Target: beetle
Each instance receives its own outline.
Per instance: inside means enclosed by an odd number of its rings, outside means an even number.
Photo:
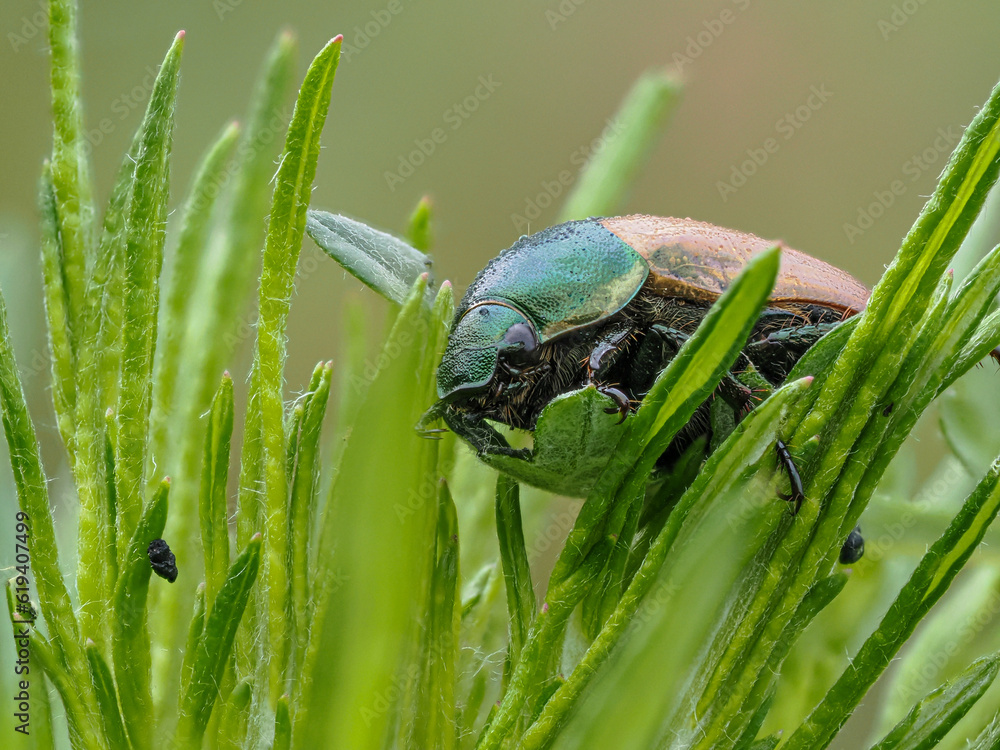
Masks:
[[[512,448],[487,420],[531,431],[544,407],[557,395],[591,385],[610,398],[622,421],[636,408],[656,378],[696,328],[713,302],[725,291],[751,258],[777,244],[756,236],[689,219],[634,215],[567,222],[521,238],[493,260],[477,275],[457,307],[446,348],[437,373],[437,402],[424,421],[438,416],[480,453],[530,458],[530,451]],[[715,392],[741,416],[754,407],[754,392],[739,376],[751,368],[773,387],[782,383],[803,353],[828,331],[866,306],[869,290],[844,271],[795,250],[784,247],[776,285],[732,371],[725,376]],[[710,431],[707,401],[675,438],[663,460],[675,458],[693,439]]]
[[[482,456],[502,455],[531,460],[530,450],[512,448],[489,421],[532,431],[544,406],[563,393],[592,386],[611,400],[620,422],[636,409],[656,378],[698,326],[713,302],[723,293],[752,258],[779,243],[691,219],[634,215],[567,222],[520,239],[488,263],[472,282],[457,308],[437,377],[438,402],[425,414],[422,425],[439,417]],[[870,291],[846,272],[784,245],[776,284],[732,370],[724,376],[715,392],[739,419],[755,406],[753,383],[763,382],[765,392],[781,384],[804,353],[825,334],[866,307]],[[711,400],[701,404],[659,460],[666,467],[696,439],[711,432]],[[775,448],[789,476],[793,515],[804,499],[801,481],[788,448],[779,440]],[[854,544],[843,556],[851,558],[864,543],[856,529],[846,544]]]

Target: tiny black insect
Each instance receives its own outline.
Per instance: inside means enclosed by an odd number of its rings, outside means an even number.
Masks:
[[[153,570],[158,576],[167,580],[172,583],[176,580],[178,573],[175,556],[171,551],[167,543],[162,539],[156,539],[149,543],[147,551],[151,566]]]
[[[795,503],[790,515],[796,515],[800,509],[802,504],[805,499],[804,490],[801,479],[793,459],[784,442],[779,439],[776,442],[776,449],[780,462],[782,462],[788,474],[791,486],[791,494],[779,493],[779,496],[784,500]]]
[[[839,557],[839,562],[844,565],[852,564],[861,559],[864,553],[864,540],[861,533],[861,528],[859,524],[851,532],[841,549]]]
[[[890,416],[894,407],[894,402],[890,402],[882,411],[882,415],[886,417]]]

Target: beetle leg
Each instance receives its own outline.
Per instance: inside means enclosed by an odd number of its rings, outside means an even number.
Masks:
[[[771,381],[777,383],[783,382],[804,353],[823,336],[839,324],[830,322],[802,325],[795,323],[800,319],[789,314],[788,322],[784,327],[770,331],[755,340],[750,340],[744,350],[747,357],[759,366],[763,374]],[[771,319],[779,316],[772,314]]]
[[[790,511],[793,516],[798,513],[805,498],[803,485],[799,473],[792,457],[787,447],[783,441],[779,439],[776,442],[776,449],[779,460],[783,465],[789,477],[791,488],[791,494],[779,493],[779,497],[786,501],[794,503],[794,507]]]
[[[617,324],[610,326],[599,334],[586,361],[587,377],[588,382],[592,382],[603,377],[614,364],[622,352],[629,336],[635,328],[629,321],[624,321]]]
[[[511,447],[505,438],[482,417],[452,408],[446,408],[441,416],[453,432],[467,441],[477,452],[480,457],[492,455],[503,455],[528,461],[531,457],[531,451],[527,449],[515,449]]]
[[[660,324],[653,324],[649,328],[637,355],[633,367],[637,374],[647,382],[634,384],[632,389],[642,392],[648,391],[656,377],[669,363],[690,336],[686,332]],[[732,372],[727,372],[722,378],[717,391],[738,414],[745,410],[753,394],[752,390],[735,377]]]
[[[740,415],[746,415],[753,407],[749,404],[753,396],[753,391],[737,379],[731,372],[727,372],[721,380],[717,389],[722,398]]]

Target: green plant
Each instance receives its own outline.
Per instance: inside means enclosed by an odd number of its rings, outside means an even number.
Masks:
[[[366,328],[357,316],[346,318],[348,344],[340,368],[335,462],[323,465],[320,437],[334,366],[319,363],[304,394],[284,403],[285,329],[322,130],[339,55],[339,37],[316,55],[299,90],[269,201],[274,121],[292,74],[293,41],[281,35],[267,61],[245,128],[229,125],[209,149],[185,202],[165,292],[161,294],[172,121],[183,34],[171,46],[100,223],[94,210],[81,122],[73,3],[51,2],[53,152],[41,180],[42,253],[55,413],[80,498],[75,603],[60,564],[46,482],[0,303],[0,404],[31,561],[7,586],[11,623],[28,640],[33,665],[32,732],[42,747],[55,732],[46,683],[59,695],[74,748],[152,747],[171,737],[178,747],[776,747],[780,728],[789,747],[826,747],[923,619],[929,619],[895,673],[896,686],[880,717],[878,748],[948,746],[995,746],[997,639],[986,626],[955,634],[956,605],[965,621],[996,608],[1000,559],[980,554],[950,610],[932,609],[985,537],[1000,505],[996,456],[1000,427],[963,376],[1000,341],[1000,313],[990,311],[1000,284],[1000,248],[985,255],[954,293],[949,268],[1000,171],[1000,87],[965,132],[937,187],[864,312],[813,346],[786,384],[745,419],[704,465],[682,460],[669,478],[649,484],[654,461],[731,365],[775,280],[778,252],[762,254],[717,303],[622,431],[577,518],[548,514],[549,501],[480,465],[452,435],[429,441],[413,429],[434,396],[434,375],[453,310],[451,286],[430,284],[431,210],[424,201],[411,218],[408,243],[342,218],[312,212],[309,232],[337,259],[391,301],[391,327],[376,364],[364,361]],[[659,73],[643,78],[622,109],[622,136],[582,178],[563,219],[613,210],[676,97],[677,85]],[[235,415],[233,380],[221,371],[252,284],[263,239],[254,363],[250,376],[236,502],[235,556],[231,559],[226,488]],[[904,440],[932,400],[944,394],[943,423],[953,454],[940,470],[956,474],[933,499],[909,502]],[[884,545],[878,534],[852,580],[835,568],[837,550],[867,507],[873,524],[906,525]],[[791,446],[805,478],[808,501],[794,519],[775,498],[785,480],[772,449],[779,435]],[[601,405],[583,390],[544,417],[554,443]],[[177,584],[151,579],[145,547],[163,535],[182,561]],[[542,598],[535,597],[541,530],[563,543]],[[34,626],[29,582],[45,625]],[[984,254],[972,240],[962,250],[967,259]],[[331,476],[329,495],[321,501],[322,473]]]

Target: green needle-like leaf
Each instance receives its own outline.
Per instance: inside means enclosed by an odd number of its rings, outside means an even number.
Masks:
[[[227,371],[223,376],[209,415],[208,430],[206,434],[199,511],[205,571],[206,595],[208,601],[214,601],[229,568],[229,547],[227,493],[231,438],[233,429],[233,382]]]
[[[252,695],[252,682],[248,680],[242,680],[233,690],[223,708],[223,717],[219,724],[217,739],[219,750],[238,750],[243,748],[249,722],[249,711]]]
[[[121,343],[123,362],[118,403],[115,413],[117,421],[116,487],[118,514],[118,539],[131,539],[141,512],[145,488],[144,475],[147,454],[147,436],[151,404],[153,362],[156,340],[160,269],[162,262],[166,210],[169,188],[169,158],[171,146],[176,89],[184,34],[180,32],[169,50],[154,84],[142,132],[126,219],[124,305]]]
[[[996,750],[1000,745],[1000,713],[997,713],[991,722],[987,725],[976,739],[968,742],[969,750]]]
[[[595,520],[603,517],[611,500],[617,496],[632,498],[644,484],[656,461],[682,426],[690,419],[696,408],[711,396],[724,373],[728,371],[745,342],[774,284],[779,267],[779,251],[773,248],[754,259],[708,312],[699,327],[657,379],[636,415],[626,423],[624,434],[568,538],[553,575],[556,579],[572,568],[593,539]]]
[[[13,629],[14,642],[19,651],[27,648],[28,658],[37,670],[38,674],[47,676],[56,689],[63,703],[72,747],[93,750],[107,747],[107,738],[102,734],[103,727],[98,710],[89,708],[75,686],[75,678],[70,677],[49,641],[36,631],[32,621],[24,619],[18,611],[15,596],[13,579],[7,581],[6,589],[7,609]],[[34,679],[30,679],[28,730],[29,735],[35,733],[36,690],[44,689],[44,679],[39,680],[41,685],[37,688]],[[83,678],[90,680],[89,672]]]
[[[288,655],[293,656],[293,665],[296,671],[302,667],[310,627],[313,596],[310,566],[314,550],[313,534],[319,495],[320,455],[320,434],[328,400],[333,368],[330,363],[320,363],[315,368],[303,409],[301,424],[297,433],[296,450],[293,456],[294,464],[288,475],[292,477],[289,516],[289,524],[292,615],[294,631],[293,648]]]
[[[424,196],[418,203],[409,221],[407,236],[414,249],[424,253],[430,252],[433,242],[432,228],[433,214],[433,206],[429,196]]]
[[[448,485],[442,480],[438,496],[438,516],[432,575],[429,597],[428,629],[422,642],[423,679],[416,689],[417,710],[414,719],[415,729],[411,739],[416,746],[431,747],[449,750],[456,745],[456,670],[458,658],[460,619],[458,518]]]
[[[515,667],[518,661],[530,627],[537,610],[529,565],[525,545],[521,517],[519,485],[517,481],[503,474],[499,474],[497,479],[496,496],[496,522],[500,548],[500,556],[506,585],[510,630],[510,642],[508,672]]]
[[[203,157],[184,205],[176,250],[170,264],[170,280],[166,288],[165,303],[160,311],[159,336],[154,372],[154,389],[150,422],[151,460],[165,473],[174,473],[176,447],[169,435],[169,417],[176,408],[176,389],[185,382],[180,378],[184,343],[189,319],[203,314],[195,293],[202,275],[214,207],[227,177],[225,171],[239,134],[239,124],[231,123],[223,131]]]
[[[339,56],[342,37],[335,37],[313,60],[301,86],[276,177],[265,247],[260,287],[257,349],[250,381],[249,402],[256,406],[248,409],[245,425],[244,462],[241,487],[248,487],[244,481],[258,464],[263,487],[263,506],[267,524],[263,527],[267,536],[263,565],[263,591],[266,595],[268,651],[277,657],[260,665],[269,669],[269,694],[272,704],[280,694],[284,660],[279,657],[285,651],[289,628],[286,614],[290,606],[290,589],[288,569],[288,479],[286,475],[283,391],[283,376],[286,353],[285,332],[295,272],[303,238],[308,203],[320,148],[320,136],[326,117]],[[259,439],[260,459],[252,454]]]
[[[148,545],[154,540],[162,537],[168,509],[169,480],[164,480],[153,498],[145,508],[126,551],[116,588],[114,600],[112,651],[116,683],[118,687],[123,719],[131,745],[139,750],[148,750],[153,744],[150,728],[150,718],[152,714],[151,676],[151,654],[147,612],[147,597],[152,570],[148,555]]]
[[[212,605],[191,664],[190,681],[183,689],[176,735],[181,747],[200,747],[200,742],[219,694],[219,687],[225,667],[229,659],[235,634],[259,570],[261,551],[261,538],[258,534],[234,562],[227,578]]]
[[[0,296],[0,410],[9,451],[21,516],[15,520],[28,524],[31,546],[31,569],[56,659],[78,685],[79,711],[74,715],[75,729],[82,735],[100,736],[99,713],[96,696],[89,675],[89,667],[76,616],[60,570],[57,545],[45,474],[41,465],[35,430],[28,413],[11,343],[5,303]]]
[[[785,385],[738,425],[734,433],[711,455],[695,481],[681,499],[656,538],[605,626],[565,682],[549,700],[522,740],[524,748],[541,748],[551,742],[586,687],[632,623],[645,598],[651,594],[663,568],[664,574],[673,568],[664,562],[676,547],[681,555],[686,546],[677,542],[682,529],[694,534],[701,520],[712,516],[707,504],[718,503],[716,514],[733,530],[753,521],[759,527],[743,533],[759,539],[766,535],[766,525],[775,523],[774,505],[771,514],[765,515],[753,498],[762,491],[759,486],[750,491],[741,479],[749,464],[760,461],[773,450],[775,436],[794,405],[811,383],[808,379]],[[682,617],[685,610],[660,601],[673,595],[674,588],[666,586],[654,610],[664,617]],[[663,722],[663,711],[646,714],[650,721]],[[654,632],[665,633],[687,631],[686,627],[673,631],[664,624]],[[717,597],[728,596],[729,588],[712,588]],[[697,608],[706,616],[711,608],[703,599]],[[709,524],[707,528],[715,534],[727,534],[724,530]],[[606,713],[603,719],[593,717],[594,721],[610,721],[613,713]],[[696,628],[699,638],[706,638],[705,630]],[[608,712],[617,710],[610,701]],[[680,586],[679,593],[690,587]],[[663,659],[673,659],[668,653]]]
[[[996,657],[977,660],[957,679],[934,690],[914,706],[903,720],[882,740],[874,746],[871,750],[931,750],[969,710],[990,686],[994,680],[1000,667]]]
[[[789,748],[823,748],[846,721],[865,693],[887,666],[924,615],[942,595],[977,546],[1000,508],[1000,469],[995,464],[970,496],[943,536],[929,549],[889,609],[876,631],[872,633],[836,683],[786,743]]]
[[[207,606],[205,583],[198,586],[195,598],[194,609],[188,631],[183,660],[181,665],[180,684],[178,707],[180,709],[184,695],[189,688],[192,680],[195,658],[197,657],[199,645],[204,635]]]
[[[72,0],[53,0],[49,4],[49,40],[51,59],[50,71],[54,129],[51,174],[61,240],[61,253],[67,303],[67,333],[79,335],[83,313],[87,263],[93,260],[94,240],[92,233],[93,212],[89,163],[87,157],[89,146],[84,136],[80,83],[78,44],[76,36],[76,2]]]
[[[44,164],[39,192],[39,206],[42,228],[41,246],[44,296],[49,344],[52,360],[53,398],[60,434],[72,458],[75,451],[75,385],[74,354],[71,338],[69,301],[66,288],[62,260],[63,253],[54,186],[52,182],[51,165]]]
[[[396,318],[380,359],[383,365],[371,384],[345,447],[327,505],[317,557],[317,601],[310,643],[301,679],[309,681],[306,694],[294,713],[296,729],[292,736],[296,747],[380,747],[398,712],[398,678],[419,650],[413,624],[425,609],[431,576],[427,550],[433,548],[438,507],[437,441],[422,438],[413,427],[434,398],[434,376],[452,314],[451,285],[444,285],[433,308],[425,305],[425,277],[421,278]],[[391,470],[387,470],[386,457],[391,457]]]
[[[289,750],[291,743],[291,736],[292,726],[289,705],[289,696],[286,694],[280,697],[276,706],[274,739],[270,750]]]
[[[93,641],[88,641],[86,649],[103,721],[104,730],[112,748],[125,748],[129,747],[128,741],[120,710],[115,686],[111,672],[104,658]]]

